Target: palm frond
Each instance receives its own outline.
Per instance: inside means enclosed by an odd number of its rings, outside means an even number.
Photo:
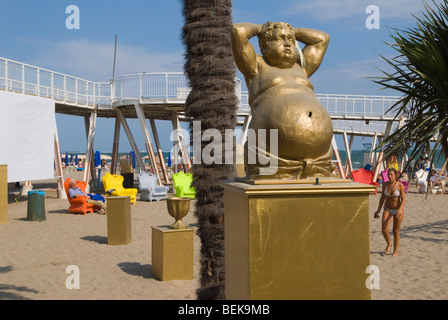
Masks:
[[[383,76],[374,78],[374,82],[386,89],[392,89],[401,93],[403,97],[386,112],[396,112],[397,117],[404,116],[408,119],[403,127],[398,129],[385,139],[377,148],[384,148],[386,158],[412,149],[410,161],[421,154],[423,149],[431,156],[435,156],[435,150],[442,145],[446,157],[448,157],[448,144],[446,140],[448,134],[448,0],[445,0],[440,4],[433,2],[433,8],[426,3],[420,17],[415,16],[416,22],[415,27],[404,29],[393,29],[389,34],[393,41],[385,43],[397,52],[397,56],[389,59],[380,55],[383,60],[392,68],[393,72],[381,71]],[[435,140],[433,148],[428,149],[430,139]]]

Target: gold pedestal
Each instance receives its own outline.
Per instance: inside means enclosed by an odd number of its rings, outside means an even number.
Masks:
[[[131,217],[130,196],[125,196],[121,197],[106,197],[107,211],[107,221],[108,243],[110,245],[124,245],[128,244],[132,241],[131,222]]]
[[[160,226],[156,227],[152,227],[152,274],[156,279],[164,281],[175,280],[189,280],[193,279],[193,264],[194,266],[193,241],[194,229],[190,228],[184,229],[173,229],[168,226]]]
[[[254,185],[237,182],[224,182],[226,291],[226,299],[238,299],[370,299],[371,293],[365,284],[368,276],[366,269],[370,264],[369,231],[369,193],[374,192],[374,187],[365,184],[351,183],[337,183],[316,185],[308,184]]]
[[[8,223],[8,193],[7,172],[7,165],[0,165],[0,224],[4,224]]]

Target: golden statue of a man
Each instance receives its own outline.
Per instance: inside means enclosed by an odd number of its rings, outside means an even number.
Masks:
[[[243,73],[248,88],[252,117],[249,127],[256,132],[260,129],[265,129],[267,140],[265,150],[260,150],[259,145],[246,145],[246,169],[249,179],[302,179],[310,177],[323,177],[330,176],[333,170],[332,159],[333,153],[332,146],[333,128],[330,116],[315,95],[309,77],[319,68],[329,43],[329,35],[316,29],[294,28],[289,24],[281,22],[268,22],[262,25],[249,23],[239,23],[233,25],[232,40],[233,52],[237,67]],[[276,159],[278,167],[270,174],[260,173],[267,165],[257,161],[251,164],[247,159],[248,149]],[[277,154],[271,153],[269,133],[276,128],[278,136]],[[258,37],[261,56],[257,54],[249,40],[254,36]],[[306,45],[302,52],[296,44],[296,40]]]

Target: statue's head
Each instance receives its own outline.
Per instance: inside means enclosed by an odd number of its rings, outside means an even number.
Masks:
[[[282,22],[268,22],[263,24],[258,37],[260,50],[262,54],[268,61],[271,65],[283,68],[291,68],[297,60],[298,56],[298,53],[295,46],[295,39],[294,30],[290,24]]]

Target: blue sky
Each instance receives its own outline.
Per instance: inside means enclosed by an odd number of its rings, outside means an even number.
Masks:
[[[184,48],[181,37],[181,29],[184,23],[181,0],[96,0],[72,1],[52,0],[0,0],[0,56],[44,68],[94,81],[108,81],[112,75],[114,44],[114,36],[118,36],[116,75],[145,72],[183,71],[183,58]],[[233,22],[244,22],[263,23],[269,20],[287,22],[294,26],[318,29],[330,34],[330,44],[321,67],[311,78],[316,93],[327,93],[373,95],[398,95],[394,92],[384,90],[365,77],[380,76],[378,69],[388,70],[386,64],[380,57],[379,53],[391,58],[396,53],[383,42],[390,40],[389,33],[392,28],[402,28],[416,25],[412,14],[418,14],[424,8],[421,0],[278,0],[233,0]],[[85,151],[85,132],[83,119],[75,116],[56,115],[62,151]],[[98,119],[94,150],[110,152],[112,148],[114,119]],[[68,5],[77,5],[80,11],[80,29],[67,30],[65,23],[69,15],[65,12]],[[369,5],[376,5],[380,11],[380,29],[367,29],[366,21],[370,14],[365,11]],[[169,134],[172,129],[170,123],[161,121],[157,123],[164,151],[170,150]],[[140,150],[145,148],[137,120],[128,120]],[[127,152],[131,150],[122,129],[120,143],[120,152]],[[361,149],[360,141],[355,141],[355,149]],[[243,79],[239,71],[236,75]]]

